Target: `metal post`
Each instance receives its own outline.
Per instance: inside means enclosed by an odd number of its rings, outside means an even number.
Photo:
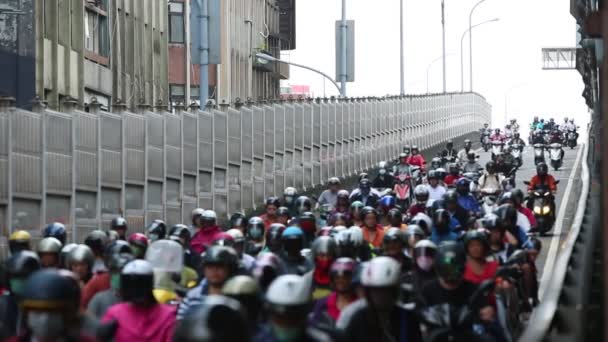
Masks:
[[[347,62],[347,34],[346,11],[346,0],[342,0],[342,12],[341,23],[340,28],[341,26],[341,60],[340,83],[340,93],[342,97],[346,97],[346,90],[347,68],[346,64]]]
[[[475,4],[471,10],[469,16],[469,31],[470,63],[470,92],[473,92],[473,57],[472,50],[473,52],[472,43],[472,16],[475,9],[482,3],[487,0],[481,0]]]
[[[443,93],[446,93],[446,59],[445,38],[445,4],[444,0],[442,0],[441,4],[442,20],[442,43],[443,65]]]
[[[200,11],[198,16],[200,27],[200,37],[199,48],[200,52],[199,89],[199,98],[201,109],[205,108],[208,98],[208,88],[209,82],[208,67],[209,55],[208,26],[209,22],[208,5],[208,0],[197,0],[199,5]]]
[[[405,96],[404,81],[404,28],[403,5],[403,0],[400,0],[400,94]]]

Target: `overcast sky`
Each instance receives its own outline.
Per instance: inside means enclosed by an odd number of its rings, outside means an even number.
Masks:
[[[535,114],[546,118],[553,116],[560,121],[566,116],[576,116],[579,123],[587,122],[587,109],[581,96],[584,86],[580,76],[576,70],[542,71],[542,47],[574,47],[576,43],[576,22],[569,12],[569,0],[487,0],[478,7],[473,16],[473,24],[498,17],[498,22],[487,24],[473,30],[474,90],[486,97],[493,107],[494,123],[501,126],[505,110],[505,93],[507,97],[509,116],[528,123]],[[399,0],[347,0],[347,19],[355,20],[356,81],[347,85],[347,96],[399,94]],[[426,92],[427,68],[430,62],[441,55],[441,0],[404,0],[405,40],[405,85],[407,94]],[[335,21],[341,16],[341,0],[297,0],[297,49],[284,53],[283,58],[322,70],[331,76],[335,76]],[[445,0],[446,14],[447,91],[460,91],[460,43],[462,34],[468,27],[469,10],[479,0]],[[315,96],[323,96],[324,86],[323,78],[309,71],[291,67],[291,78],[286,84],[310,85]],[[440,92],[442,88],[442,70],[440,61],[433,64],[430,70],[429,85],[431,92]],[[465,90],[469,89],[468,74],[468,38],[464,38]],[[337,95],[337,91],[330,82],[325,82],[326,96]]]

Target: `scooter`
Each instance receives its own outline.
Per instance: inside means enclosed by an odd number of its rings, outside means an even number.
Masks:
[[[482,139],[482,145],[485,152],[489,152],[488,151],[490,148],[490,134],[488,133],[484,133]]]
[[[554,201],[553,196],[549,190],[543,187],[544,188],[535,189],[529,199],[532,203],[532,209],[537,223],[536,230],[541,236],[544,235],[552,229],[555,222]],[[531,183],[525,180],[524,184],[528,185]],[[555,182],[558,184],[559,180]]]
[[[563,154],[562,145],[558,143],[554,143],[550,145],[550,162],[552,167],[557,171],[562,165]]]
[[[483,188],[480,192],[481,199],[480,203],[482,208],[482,213],[486,214],[491,213],[498,207],[497,202],[498,197],[501,191],[496,189],[490,188]]]
[[[566,135],[567,137],[567,145],[572,149],[577,146],[577,140],[576,131],[574,130],[569,130]]]
[[[402,210],[407,210],[411,203],[412,194],[411,177],[410,175],[402,173],[395,176],[396,183],[394,187],[393,191],[395,195],[396,203]]]
[[[501,141],[493,141],[492,144],[492,160],[495,161],[497,155],[503,153],[504,143]]]
[[[518,167],[521,167],[523,163],[521,155],[522,153],[523,146],[519,144],[513,144],[511,147],[511,154],[513,157]]]
[[[534,159],[535,165],[537,165],[542,162],[545,162],[545,154],[544,156],[545,149],[545,145],[543,144],[535,144],[533,145],[534,151]]]

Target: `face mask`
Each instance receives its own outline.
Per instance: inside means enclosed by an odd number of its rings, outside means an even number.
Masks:
[[[18,278],[14,278],[9,280],[11,292],[18,296],[23,294],[23,292],[25,284],[25,280],[23,279]]]
[[[33,311],[28,313],[27,319],[28,327],[31,331],[33,336],[38,338],[47,337],[54,337],[61,336],[64,329],[63,318],[61,313],[57,312],[39,312]]]
[[[283,341],[293,341],[299,338],[303,330],[299,327],[282,327],[275,324],[272,325],[272,326],[274,334],[277,340],[282,342]]]
[[[110,284],[112,289],[116,291],[120,289],[120,274],[118,273],[113,273],[112,275],[111,273]]]
[[[429,271],[433,265],[433,258],[426,256],[416,257],[416,263],[419,268],[425,271]]]
[[[386,171],[385,169],[380,169],[379,172],[380,175],[385,175]]]

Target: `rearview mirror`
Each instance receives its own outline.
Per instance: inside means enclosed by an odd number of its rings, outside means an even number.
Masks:
[[[530,182],[528,181],[524,181],[522,182],[526,185],[530,185]]]

